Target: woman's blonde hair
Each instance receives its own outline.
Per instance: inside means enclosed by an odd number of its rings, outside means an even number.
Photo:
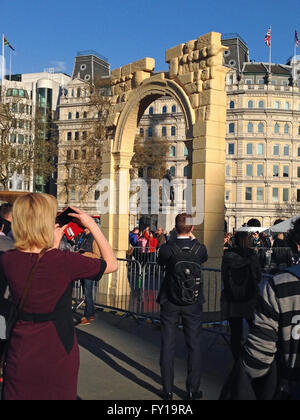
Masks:
[[[35,193],[31,193],[26,195],[18,197],[13,206],[12,225],[12,231],[15,242],[15,248],[21,250],[30,250],[36,248],[46,249],[53,247],[54,237],[54,229],[58,206],[57,201],[53,196],[47,194]]]

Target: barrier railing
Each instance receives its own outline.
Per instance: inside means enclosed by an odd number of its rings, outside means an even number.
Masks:
[[[95,282],[93,290],[94,303],[96,307],[106,308],[124,313],[124,317],[131,316],[138,320],[138,318],[146,318],[154,321],[159,319],[160,308],[157,302],[157,297],[165,275],[164,268],[160,266],[155,262],[148,261],[142,264],[138,261],[131,259],[118,259],[119,271],[110,275],[104,275],[100,282]],[[215,269],[203,268],[202,272],[203,280],[203,289],[205,301],[203,311],[203,323],[216,323],[220,321],[221,270]],[[73,298],[75,310],[82,306],[84,299],[83,291],[80,280],[74,284]],[[114,288],[117,284],[119,289],[115,289],[113,295],[104,291]]]

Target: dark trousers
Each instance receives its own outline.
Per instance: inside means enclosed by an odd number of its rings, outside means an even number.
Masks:
[[[244,319],[242,318],[230,318],[229,321],[228,319],[231,333],[231,348],[233,356],[235,361],[237,361],[240,357],[242,346],[244,336],[244,332],[243,323]],[[246,320],[250,328],[253,324],[253,321],[251,320]]]
[[[187,368],[187,374],[186,387],[188,392],[198,393],[201,379],[201,331],[202,325],[201,321],[202,315],[202,303],[188,306],[179,306],[175,305],[170,302],[167,302],[161,305],[161,345],[160,364],[162,379],[163,390],[168,393],[172,392],[174,380],[174,363],[176,343],[176,337],[177,329],[181,316],[182,320],[183,330],[188,353]]]
[[[89,279],[84,279],[83,281],[83,285],[86,307],[85,305],[84,317],[88,319],[93,316],[94,316],[95,312],[94,306],[93,295],[93,291],[94,281]]]

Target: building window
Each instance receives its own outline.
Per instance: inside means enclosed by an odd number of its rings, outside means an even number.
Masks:
[[[274,145],[273,146],[273,155],[278,156],[279,156],[279,146],[280,145],[276,144]]]
[[[18,136],[18,144],[23,144],[24,142],[24,135],[20,134]]]
[[[167,106],[163,106],[162,111],[163,114],[166,114],[167,112]]]
[[[300,189],[297,189],[297,202],[300,202]]]
[[[71,150],[67,150],[67,154],[66,158],[67,160],[71,160]]]
[[[87,117],[87,113],[85,110],[83,113],[83,118],[86,119]]]
[[[274,127],[274,132],[275,134],[279,134],[280,132],[280,127],[278,123],[276,123]]]
[[[68,141],[72,140],[72,132],[68,132],[67,135],[67,139]]]
[[[82,139],[85,140],[87,139],[87,132],[85,131],[83,132],[82,133]]]
[[[188,156],[189,154],[189,153],[188,149],[186,145],[184,145],[184,156]]]
[[[283,166],[283,177],[289,177],[289,166]]]
[[[252,178],[253,174],[253,165],[251,164],[247,164],[246,167],[246,176],[251,176]]]
[[[226,191],[225,194],[225,201],[229,201],[230,197],[230,191]]]
[[[280,102],[279,101],[275,101],[274,104],[274,108],[276,109],[280,109]]]
[[[162,128],[162,135],[164,138],[167,134],[167,130],[165,126],[163,127]]]
[[[149,110],[149,115],[153,115],[154,111],[153,107],[150,107]]]
[[[185,166],[183,172],[183,176],[186,177],[188,176],[188,166]]]
[[[79,140],[79,132],[75,132],[75,140]]]
[[[264,133],[264,125],[262,122],[258,124],[258,133]]]
[[[176,128],[177,127],[173,126],[171,128],[171,136],[176,136]]]
[[[144,128],[140,128],[140,135],[143,136],[144,134]]]
[[[273,177],[279,177],[279,165],[273,165]]]
[[[253,133],[253,123],[251,122],[249,122],[247,128],[247,132],[249,133]]]
[[[229,143],[228,146],[228,154],[230,155],[234,155],[234,145],[235,147],[234,143]]]
[[[248,108],[253,108],[254,106],[254,104],[252,100],[251,100],[249,101],[248,102]]]
[[[278,202],[279,200],[279,189],[277,188],[273,188],[272,191],[272,201],[274,202]]]
[[[74,201],[75,199],[75,187],[71,187],[70,190],[70,200]]]
[[[230,101],[229,107],[230,109],[234,109],[235,107],[235,102],[234,101]]]
[[[289,189],[287,188],[283,188],[283,202],[288,202],[289,200]]]
[[[264,201],[264,188],[262,187],[257,187],[257,196],[256,194],[257,201]]]
[[[74,160],[78,160],[79,156],[78,150],[74,150]]]
[[[260,108],[264,108],[264,101],[262,100],[258,102],[258,107]]]
[[[257,167],[257,176],[260,177],[260,176],[264,176],[264,165],[262,164],[258,164]]]
[[[250,144],[247,144],[246,151],[247,155],[252,155],[253,153],[253,147],[252,143],[248,143]]]
[[[86,160],[86,150],[82,150],[82,160]]]
[[[257,145],[257,154],[260,155],[264,155],[264,144],[260,143],[258,144]]]
[[[284,134],[289,134],[289,124],[286,123],[284,126]]]
[[[174,146],[172,146],[170,151],[170,155],[171,157],[175,157],[176,155],[176,147]]]
[[[300,126],[298,126],[298,135],[300,135]]]
[[[175,176],[175,172],[176,172],[175,166],[170,167],[170,171],[169,169],[171,176]]]
[[[229,133],[234,133],[235,131],[235,123],[229,123]]]
[[[252,187],[246,187],[245,194],[245,200],[248,201],[252,201]]]
[[[68,120],[71,120],[72,118],[72,114],[70,111],[68,114]]]
[[[300,157],[300,147],[298,147],[298,157]]]
[[[173,105],[172,108],[172,113],[176,113],[177,112],[177,108],[176,105]]]
[[[16,134],[11,134],[11,143],[16,143],[17,139],[16,141]]]
[[[154,128],[150,127],[148,129],[148,137],[153,137],[153,129]]]
[[[289,156],[290,154],[290,149],[289,145],[284,145],[284,156]]]
[[[289,102],[285,102],[284,107],[285,110],[289,110],[290,108],[290,103]]]

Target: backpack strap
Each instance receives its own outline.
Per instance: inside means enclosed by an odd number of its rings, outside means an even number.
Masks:
[[[182,250],[175,242],[171,242],[173,243],[170,243],[170,248],[173,254],[173,255],[177,255],[181,253],[182,251]]]

